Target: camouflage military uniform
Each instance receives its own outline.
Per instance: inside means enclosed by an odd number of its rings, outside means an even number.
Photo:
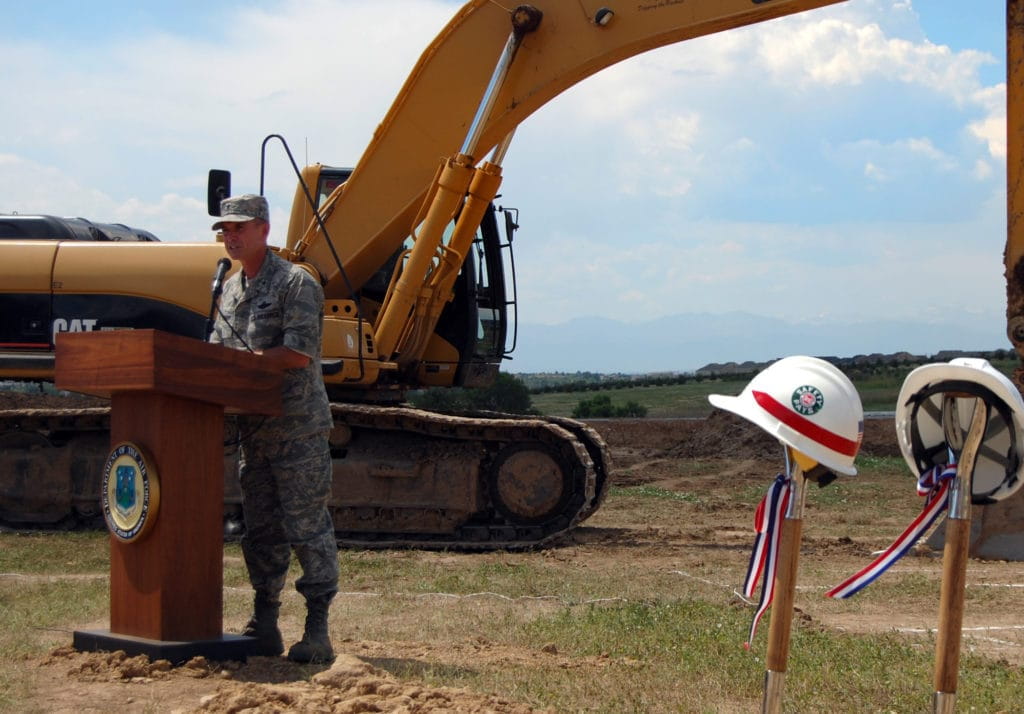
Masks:
[[[307,598],[332,597],[338,588],[337,546],[327,503],[331,491],[332,468],[327,438],[333,422],[320,370],[320,352],[323,311],[323,289],[305,272],[269,251],[257,276],[246,282],[241,270],[225,282],[218,316],[210,341],[238,349],[262,350],[282,345],[311,358],[307,367],[285,371],[282,416],[239,416],[239,433],[242,438],[239,470],[246,530],[241,546],[253,588],[275,598],[284,586],[292,548],[304,570],[295,587]]]

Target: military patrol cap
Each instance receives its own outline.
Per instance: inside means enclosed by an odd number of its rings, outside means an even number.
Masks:
[[[260,219],[264,221],[269,221],[269,210],[268,203],[265,197],[252,194],[245,194],[240,196],[230,197],[222,200],[220,204],[221,214],[218,221],[212,226],[213,230],[219,230],[224,222],[245,222],[255,219]]]

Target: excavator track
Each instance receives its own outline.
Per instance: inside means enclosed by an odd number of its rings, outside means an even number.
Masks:
[[[334,484],[330,507],[340,545],[354,547],[470,550],[525,549],[546,546],[587,518],[600,506],[608,489],[610,464],[606,445],[596,431],[579,421],[555,417],[530,417],[493,413],[463,415],[441,414],[404,406],[382,406],[332,403],[335,425],[331,438]],[[0,498],[0,523],[11,528],[53,528],[102,527],[100,504],[100,471],[109,449],[109,408],[103,407],[0,410],[0,471],[6,480]],[[240,495],[234,474],[235,454],[229,447],[225,457],[225,535],[231,537],[240,523]]]
[[[0,410],[0,524],[14,528],[48,528],[71,529],[103,526],[100,498],[100,471],[110,447],[109,407],[80,407]]]
[[[610,484],[609,476],[612,468],[609,449],[601,436],[596,430],[582,422],[572,419],[561,417],[545,417],[550,421],[567,429],[585,446],[594,464],[596,480],[596,496],[589,509],[582,513],[580,517],[581,521],[586,519],[602,506],[609,490]]]
[[[465,550],[519,549],[543,546],[568,531],[594,512],[607,491],[608,450],[597,433],[582,423],[567,419],[487,413],[464,415],[441,414],[407,407],[331,404],[336,423],[345,425],[347,444],[339,448],[334,435],[335,487],[332,508],[339,543],[347,545]],[[360,494],[350,497],[343,492],[344,484],[365,484],[371,491],[388,492],[380,481],[390,479],[400,485],[391,490],[402,493],[375,506],[364,505],[373,498]],[[375,451],[382,448],[387,450],[387,460]],[[359,443],[367,439],[377,443]]]

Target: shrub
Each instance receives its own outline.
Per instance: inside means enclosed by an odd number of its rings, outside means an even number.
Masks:
[[[416,407],[433,411],[456,413],[482,410],[504,412],[518,414],[536,414],[529,391],[523,382],[514,376],[504,373],[499,373],[494,383],[490,387],[469,389],[444,387],[436,387],[411,393],[408,400]]]
[[[602,394],[579,402],[572,412],[573,418],[641,418],[646,416],[647,408],[635,401],[629,401],[623,406],[612,405],[610,395]]]

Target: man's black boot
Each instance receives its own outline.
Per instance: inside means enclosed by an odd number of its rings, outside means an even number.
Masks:
[[[250,650],[250,654],[257,656],[280,656],[284,650],[282,636],[278,627],[278,620],[280,601],[265,594],[257,592],[254,601],[254,612],[242,633],[245,636],[255,637],[258,641]]]
[[[288,653],[288,659],[295,662],[304,663],[327,663],[333,661],[335,657],[328,631],[328,613],[331,600],[334,595],[307,599],[307,613],[304,633],[302,639],[291,647]]]

